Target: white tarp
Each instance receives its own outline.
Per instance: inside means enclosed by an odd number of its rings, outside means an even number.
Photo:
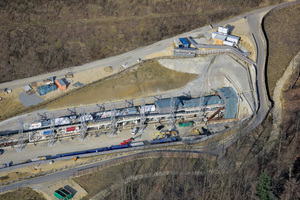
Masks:
[[[151,112],[155,112],[155,105],[146,105],[145,108],[145,113]]]
[[[40,122],[36,122],[31,124],[30,125],[29,129],[34,129],[41,128],[42,127],[42,123]]]
[[[71,122],[69,118],[65,117],[60,117],[62,118],[55,118],[54,122],[55,120],[54,124],[55,122],[55,125],[59,125],[70,124]]]

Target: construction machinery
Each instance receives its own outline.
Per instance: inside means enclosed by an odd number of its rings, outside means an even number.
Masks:
[[[163,130],[165,131],[161,131],[160,133],[154,133],[153,136],[153,140],[166,138],[173,137],[177,136],[178,134],[179,133],[175,130],[170,130],[172,131]]]
[[[124,141],[120,143],[120,145],[124,145],[128,144],[134,140],[134,138],[129,138],[131,139],[124,140]]]

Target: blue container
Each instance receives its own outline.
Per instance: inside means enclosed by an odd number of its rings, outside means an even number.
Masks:
[[[47,130],[49,131],[44,131],[43,134],[45,135],[49,135],[54,132],[53,131],[53,130]]]
[[[155,140],[153,140],[152,139],[151,144],[157,144],[171,142],[176,141],[176,138],[174,137],[170,138],[162,139]]]
[[[111,150],[120,149],[127,148],[130,146],[127,144],[123,145],[118,145],[109,147],[111,148]]]
[[[57,89],[57,86],[55,85],[43,85],[45,86],[41,86],[37,88],[37,91],[41,96],[47,94],[49,92],[53,91]]]
[[[182,43],[184,48],[189,48],[190,45],[188,41],[184,38],[180,38],[180,40]]]

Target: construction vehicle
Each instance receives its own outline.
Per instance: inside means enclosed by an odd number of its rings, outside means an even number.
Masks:
[[[120,144],[120,145],[124,145],[129,144],[133,139],[134,141],[134,138],[130,138],[130,139],[125,140],[121,143]]]
[[[161,133],[154,133],[153,136],[153,140],[166,138],[173,137],[178,135],[178,132],[175,130],[170,130],[172,131],[163,130],[165,131],[161,131]]]
[[[201,130],[196,128],[191,131],[199,135],[207,135],[207,136],[215,133],[211,132],[210,132],[208,128],[201,127]]]
[[[165,135],[167,136],[165,137],[173,137],[178,135],[178,131],[174,130],[170,130],[172,131],[160,131]]]
[[[165,138],[165,135],[161,133],[154,133],[153,136],[153,140]]]

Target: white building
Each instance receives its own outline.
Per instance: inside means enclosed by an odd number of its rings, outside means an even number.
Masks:
[[[240,37],[229,35],[228,35],[226,39],[227,41],[232,42],[236,44],[238,44],[238,43],[240,39]]]
[[[219,26],[218,28],[218,32],[222,34],[226,34],[225,35],[229,34],[229,28],[226,28],[222,26]]]

